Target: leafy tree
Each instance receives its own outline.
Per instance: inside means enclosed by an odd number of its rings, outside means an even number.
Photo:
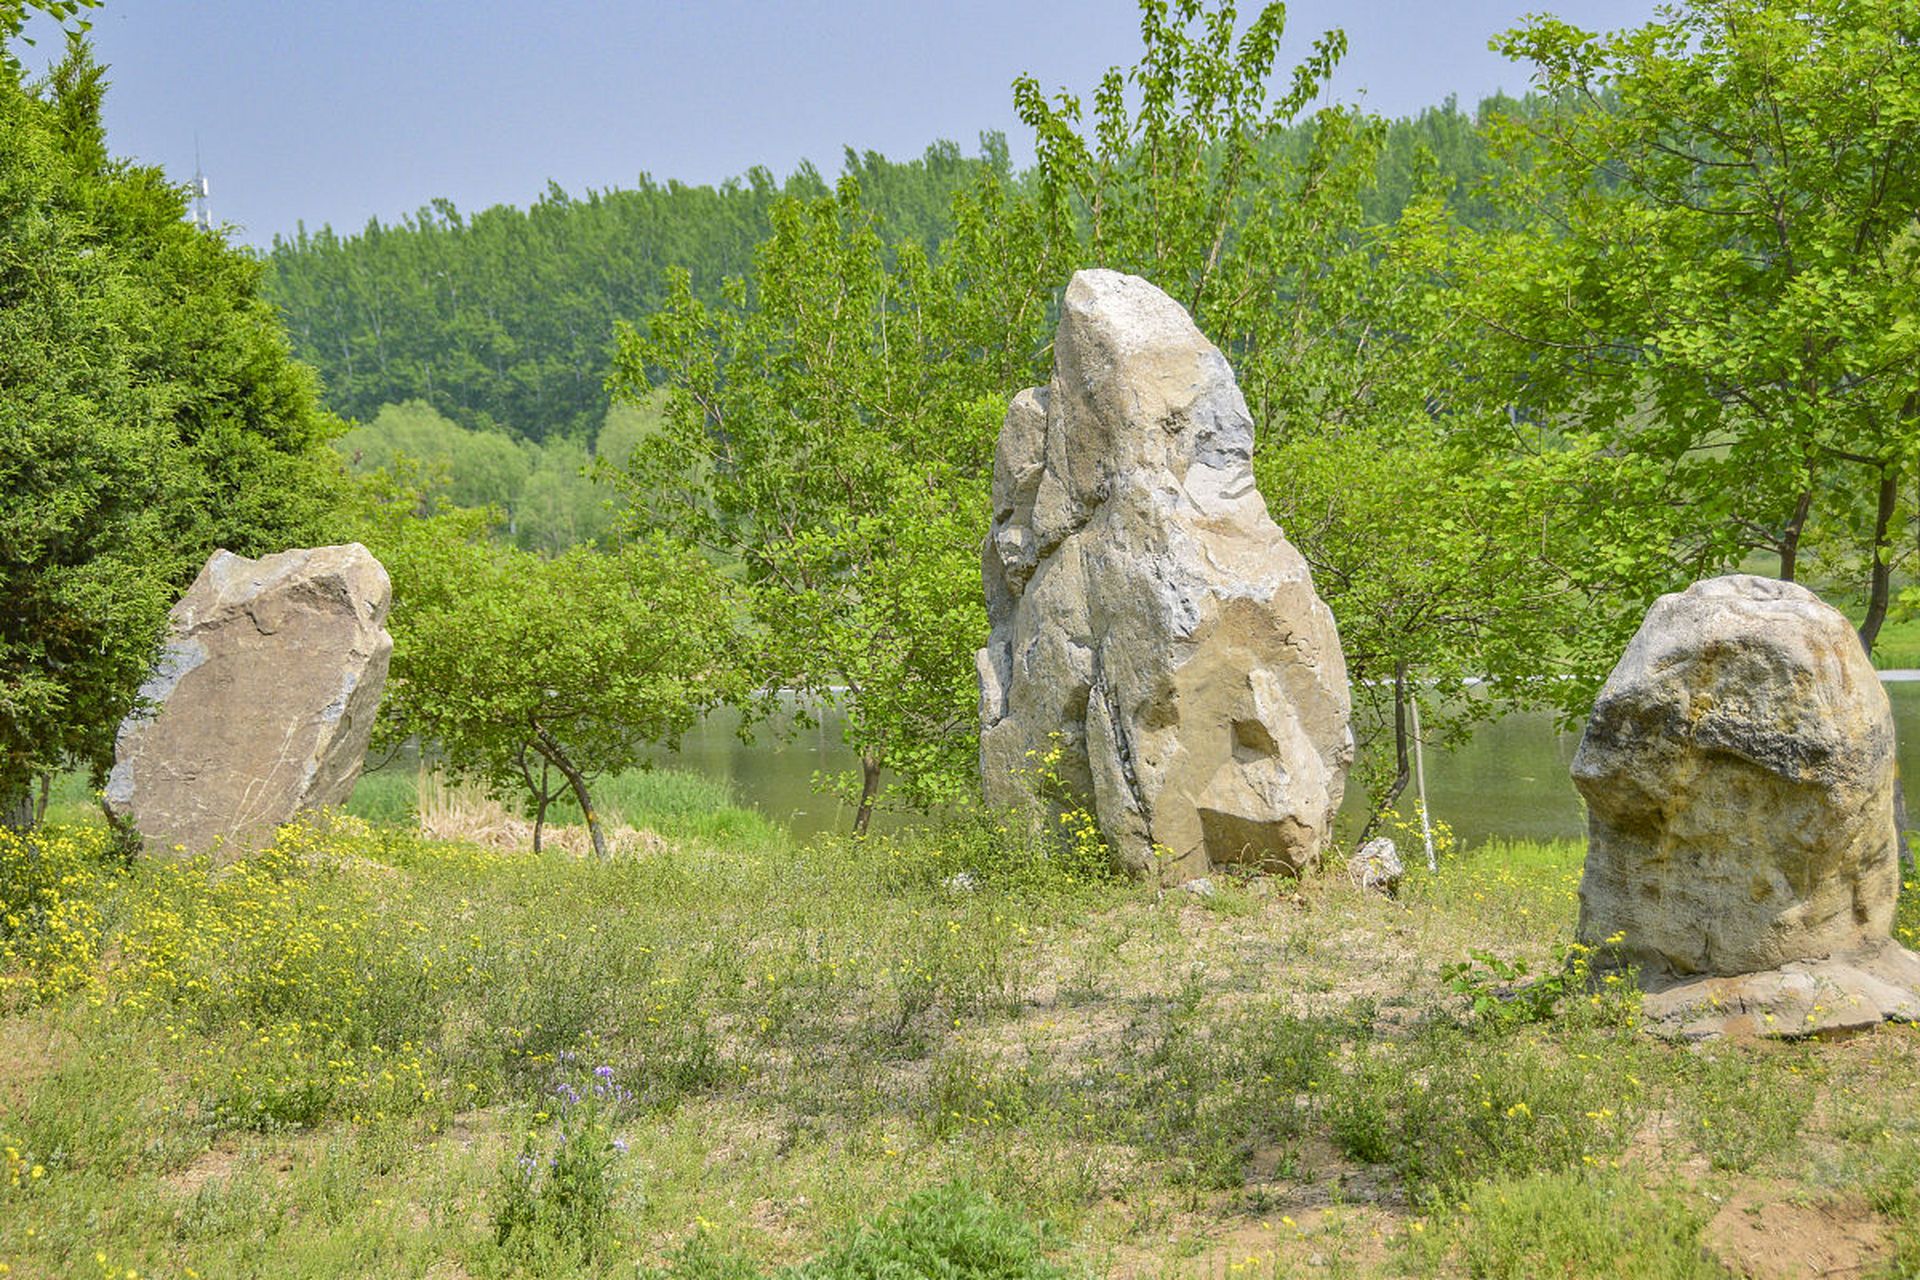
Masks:
[[[612,328],[617,319],[645,316],[666,302],[669,268],[686,269],[703,301],[717,301],[722,280],[750,268],[755,247],[771,233],[770,210],[780,199],[824,197],[830,189],[811,165],[802,165],[783,182],[762,168],[716,187],[657,182],[643,175],[635,188],[569,194],[555,185],[526,209],[499,206],[471,214],[442,199],[391,225],[372,221],[356,235],[326,228],[276,241],[270,256],[270,293],[286,314],[299,354],[321,370],[335,409],[351,417],[370,419],[382,404],[422,400],[467,428],[508,430],[536,442],[558,433],[586,440],[607,410]],[[985,170],[1007,168],[1005,141],[988,136],[979,157],[964,157],[953,143],[937,143],[918,159],[902,162],[848,152],[845,163],[894,234],[930,246],[945,233],[949,195]]]
[[[1338,29],[1319,37],[1279,98],[1269,104],[1268,91],[1285,28],[1285,5],[1267,3],[1242,32],[1232,2],[1208,8],[1199,0],[1142,0],[1142,56],[1131,70],[1109,69],[1095,93],[1091,140],[1081,134],[1082,103],[1067,91],[1048,99],[1030,75],[1015,80],[1015,109],[1035,134],[1037,195],[1059,229],[1079,236],[1079,265],[1101,265],[1144,274],[1183,304],[1203,331],[1233,352],[1244,355],[1274,309],[1279,274],[1297,266],[1300,240],[1329,230],[1321,212],[1342,202],[1321,200],[1316,177],[1333,168],[1337,185],[1359,170],[1346,143],[1360,117],[1333,108],[1317,114],[1305,165],[1295,166],[1270,143],[1312,103],[1347,46]]]
[[[595,438],[594,453],[596,461],[616,470],[625,468],[641,440],[661,430],[666,408],[664,395],[657,393],[650,397],[635,401],[617,401],[609,406]]]
[[[1507,198],[1533,216],[1530,226],[1494,237],[1486,249],[1488,295],[1477,305],[1524,348],[1523,406],[1609,453],[1643,459],[1653,487],[1629,498],[1640,511],[1684,510],[1663,558],[1641,565],[1644,595],[1679,577],[1732,564],[1752,550],[1774,555],[1782,578],[1799,577],[1814,532],[1847,548],[1826,561],[1862,566],[1850,590],[1866,602],[1861,639],[1870,648],[1889,607],[1893,540],[1920,462],[1920,317],[1915,308],[1914,218],[1920,194],[1920,11],[1900,0],[1689,0],[1642,27],[1600,36],[1543,16],[1497,39],[1496,48],[1532,62],[1553,109],[1504,128],[1499,140],[1516,165]]]
[[[637,765],[649,743],[672,742],[733,687],[734,618],[726,585],[701,557],[660,538],[636,542],[610,553],[577,546],[550,560],[487,539],[484,513],[447,509],[427,519],[416,516],[418,493],[381,481],[365,534],[389,569],[394,585],[392,681],[383,708],[379,740],[391,744],[417,737],[438,747],[452,776],[477,778],[496,795],[524,794],[537,852],[552,800],[569,791],[581,807],[597,854],[608,853],[603,822],[590,794],[596,777]]]
[[[0,593],[8,602],[0,617],[0,816],[18,826],[37,817],[27,798],[33,777],[73,761],[102,771],[111,758],[114,729],[135,703],[171,602],[216,546],[253,556],[319,538],[328,527],[339,470],[324,444],[339,426],[319,410],[310,373],[290,359],[276,315],[258,295],[259,268],[251,257],[185,221],[186,197],[157,170],[110,158],[100,122],[101,72],[77,36],[45,86],[28,86],[13,69],[0,71],[0,341]],[[0,37],[17,28],[0,12]]]
[[[534,468],[527,479],[516,514],[514,540],[517,545],[553,556],[575,545],[596,541],[610,529],[614,519],[612,490],[595,482],[586,448],[568,437],[551,437],[536,451]]]
[[[641,527],[678,530],[744,569],[748,606],[765,639],[762,697],[783,686],[844,705],[848,739],[862,759],[854,830],[865,832],[887,768],[895,771],[912,801],[957,797],[971,776],[975,709],[970,657],[986,631],[976,561],[987,518],[987,476],[1000,402],[982,391],[982,369],[964,334],[954,277],[911,241],[889,246],[850,178],[833,199],[786,202],[773,208],[774,235],[759,251],[751,279],[730,282],[720,305],[702,303],[684,272],[646,332],[622,329],[612,385],[623,398],[651,396],[650,370],[660,370],[669,396],[662,428],[637,440],[624,473],[632,520]]]
[[[392,470],[402,458],[419,464],[427,484],[426,497],[464,507],[498,507],[511,522],[537,458],[537,450],[498,431],[471,431],[461,427],[421,400],[382,406],[370,422],[352,428],[336,442],[336,448],[354,471],[366,474],[378,470]]]
[[[1355,252],[1322,272],[1313,308],[1303,314],[1294,364],[1276,379],[1269,438],[1255,455],[1256,473],[1270,509],[1313,567],[1316,586],[1335,613],[1355,697],[1356,736],[1365,747],[1356,766],[1371,799],[1369,827],[1395,803],[1409,780],[1414,700],[1426,736],[1455,741],[1502,706],[1535,700],[1555,687],[1537,678],[1560,650],[1562,632],[1577,621],[1563,571],[1550,554],[1563,538],[1553,514],[1562,497],[1563,477],[1500,445],[1488,449],[1478,428],[1507,419],[1476,376],[1484,334],[1456,305],[1451,227],[1437,195],[1410,202],[1396,225],[1357,232]]]

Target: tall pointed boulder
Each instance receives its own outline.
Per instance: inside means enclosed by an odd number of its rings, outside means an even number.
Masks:
[[[1326,847],[1353,753],[1346,672],[1333,616],[1313,590],[1307,564],[1269,516],[1252,473],[1253,422],[1227,362],[1175,301],[1144,280],[1110,270],[1077,272],[1066,290],[1051,383],[1016,395],[1002,428],[995,460],[993,526],[982,555],[991,635],[978,657],[982,724],[981,764],[986,799],[997,807],[1032,807],[1038,762],[1094,817],[1125,866],[1180,882],[1230,863],[1300,872],[1314,864]]]

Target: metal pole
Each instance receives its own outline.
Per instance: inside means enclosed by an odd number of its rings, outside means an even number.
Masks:
[[[1423,753],[1417,695],[1408,698],[1411,709],[1417,786],[1421,815],[1421,823],[1427,864],[1430,871],[1437,871],[1437,859],[1428,807],[1424,778]]]

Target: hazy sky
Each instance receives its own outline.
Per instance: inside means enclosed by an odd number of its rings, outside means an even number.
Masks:
[[[371,215],[389,220],[444,195],[466,210],[536,198],[550,178],[570,190],[633,184],[638,174],[713,183],[760,163],[782,176],[807,157],[832,177],[845,146],[908,158],[939,137],[972,149],[981,130],[1003,129],[1019,161],[1031,153],[1010,105],[1009,82],[1023,71],[1086,96],[1105,67],[1134,62],[1139,41],[1133,0],[996,0],[940,5],[894,0],[716,0],[675,4],[578,0],[109,0],[94,15],[96,49],[111,69],[107,114],[112,149],[160,164],[182,182],[193,173],[196,139],[212,188],[211,212],[260,246],[304,222],[357,231]],[[1587,27],[1629,26],[1650,16],[1657,0],[1292,0],[1283,67],[1329,26],[1344,26],[1351,44],[1333,93],[1394,115],[1458,94],[1468,104],[1497,89],[1524,90],[1527,72],[1487,51],[1488,36],[1543,8]],[[28,65],[42,64],[58,44],[40,20]]]

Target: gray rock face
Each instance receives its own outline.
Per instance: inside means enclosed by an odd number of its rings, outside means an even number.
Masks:
[[[1404,876],[1404,865],[1393,839],[1385,837],[1377,837],[1366,842],[1356,853],[1349,868],[1349,874],[1363,888],[1376,890],[1390,897],[1396,896]]]
[[[1139,872],[1161,863],[1172,882],[1203,876],[1212,866],[1240,863],[1298,871],[1315,863],[1325,846],[1353,753],[1345,666],[1333,618],[1314,592],[1306,563],[1270,518],[1251,475],[1252,422],[1227,363],[1174,301],[1144,280],[1110,271],[1082,271],[1069,284],[1056,340],[1054,379],[1014,397],[998,440],[994,477],[994,522],[982,556],[991,634],[979,657],[983,786],[990,805],[1032,807],[1035,763],[1058,750],[1051,770],[1072,798],[1089,808],[1124,865]]]
[[[352,545],[293,550],[254,561],[218,550],[171,613],[169,635],[158,668],[140,692],[150,706],[122,722],[105,797],[110,810],[139,830],[149,850],[199,853],[217,845],[230,854],[258,846],[299,809],[344,803],[358,778],[386,676],[393,641],[383,627],[392,598],[388,574],[365,547]]]
[[[1823,984],[1858,1017],[1863,995],[1896,991],[1911,959],[1889,940],[1899,881],[1893,807],[1894,731],[1888,698],[1847,619],[1796,584],[1740,575],[1702,581],[1657,601],[1602,690],[1572,765],[1573,777],[1589,808],[1589,849],[1581,886],[1580,939],[1608,947],[1636,967],[1652,992],[1646,1011],[1657,1027],[1711,1033],[1722,1010],[1772,1034],[1802,1034],[1819,997],[1806,994]],[[1874,1020],[1919,1007],[1907,999],[1880,1001]]]

